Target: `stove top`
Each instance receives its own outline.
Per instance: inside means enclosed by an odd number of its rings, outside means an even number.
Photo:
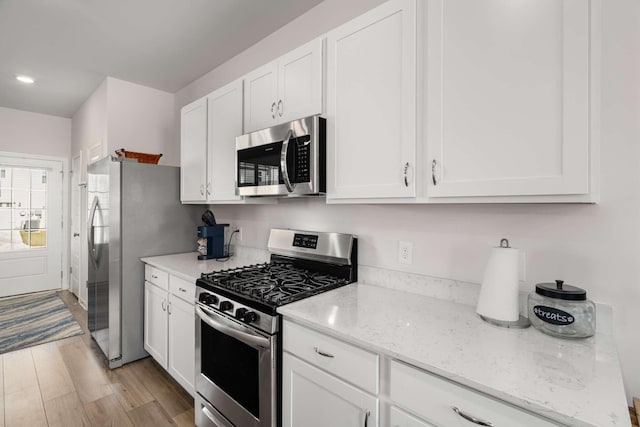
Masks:
[[[284,257],[274,257],[271,262],[215,272],[202,274],[200,284],[204,284],[218,290],[222,289],[245,298],[273,307],[284,305],[349,283],[348,279],[330,272],[310,269],[308,263]]]

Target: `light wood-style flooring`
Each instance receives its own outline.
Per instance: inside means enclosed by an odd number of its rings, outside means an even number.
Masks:
[[[150,357],[113,370],[109,369],[103,356],[87,330],[87,312],[78,304],[74,295],[67,291],[62,291],[61,296],[86,334],[0,355],[0,427],[77,426],[194,426],[194,406],[192,397],[179,385]]]

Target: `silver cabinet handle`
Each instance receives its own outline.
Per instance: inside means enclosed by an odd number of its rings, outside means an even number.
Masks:
[[[164,298],[161,303],[161,304],[163,311],[166,311],[166,304]]]
[[[435,171],[437,163],[436,159],[433,159],[432,164],[432,179],[434,187],[436,184],[437,186],[436,176]]]
[[[182,291],[180,292],[186,293],[187,291],[185,288],[179,287],[179,291]]]
[[[477,425],[488,427],[493,427],[493,423],[486,421],[481,420],[469,415],[464,413],[457,407],[452,407],[453,411],[459,416],[468,421]]]
[[[409,162],[406,162],[404,166],[404,179],[405,187],[408,187],[408,176]]]
[[[204,195],[204,184],[201,184],[200,187],[200,193],[203,197]]]
[[[167,306],[167,311],[170,316],[171,313],[171,303],[169,302]]]
[[[210,188],[210,183],[207,183],[206,187],[206,191],[207,195],[211,195]]]
[[[157,275],[153,275],[152,273],[151,277],[155,279],[159,278],[158,277]]]
[[[80,233],[73,233],[73,237],[79,237],[80,235]]]
[[[329,353],[324,352],[318,349],[318,347],[314,347],[314,350],[318,355],[323,356],[329,358],[334,358],[335,356]]]
[[[368,427],[368,423],[370,415],[370,411],[368,410],[365,411],[364,423],[364,427]]]
[[[271,114],[273,119],[275,119],[277,113],[276,110],[276,103],[275,100],[272,104],[271,109]]]
[[[282,100],[279,100],[278,102],[278,106],[277,110],[280,117],[282,117],[283,109],[283,104]]]

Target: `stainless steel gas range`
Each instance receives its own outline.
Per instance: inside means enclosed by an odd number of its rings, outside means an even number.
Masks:
[[[281,319],[276,312],[277,307],[357,281],[357,238],[347,234],[271,229],[268,246],[271,256],[271,262],[205,274],[197,280],[196,329],[196,422],[199,427],[212,426],[263,427],[280,425],[280,406],[281,393],[280,374],[282,360]]]

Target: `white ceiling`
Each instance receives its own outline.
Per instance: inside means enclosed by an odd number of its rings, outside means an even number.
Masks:
[[[71,117],[107,75],[170,92],[175,92],[316,5],[323,0],[0,0],[0,106],[67,117]],[[30,87],[15,80],[15,74],[25,74],[36,78],[36,83]]]

